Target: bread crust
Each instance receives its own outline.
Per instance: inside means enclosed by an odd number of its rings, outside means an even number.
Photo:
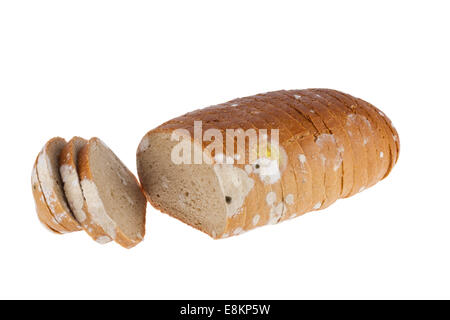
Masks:
[[[333,110],[329,101],[323,98],[322,96],[318,97],[317,95],[313,96],[313,92],[310,90],[292,90],[293,94],[305,94],[313,100],[317,102],[315,111],[321,116],[326,126],[333,134],[337,145],[338,151],[342,161],[340,168],[341,189],[340,189],[339,198],[344,197],[350,192],[353,185],[353,152],[348,135],[338,117]]]
[[[377,137],[375,140],[378,142],[379,146],[379,151],[378,151],[375,159],[380,167],[380,170],[379,168],[376,176],[383,175],[383,172],[386,172],[386,168],[389,168],[390,164],[391,147],[386,139],[386,130],[382,122],[376,117],[374,118],[370,111],[366,109],[362,107],[360,103],[353,97],[334,90],[330,90],[330,94],[334,96],[343,101],[346,106],[352,110],[362,110],[369,111],[369,114],[368,112],[370,123],[373,122],[376,127],[378,124],[378,130],[374,132]],[[373,184],[369,181],[359,190],[361,191]],[[378,177],[374,180],[379,181]]]
[[[363,140],[362,147],[364,148],[367,159],[367,180],[363,186],[357,191],[360,192],[373,184],[376,179],[379,163],[377,156],[376,143],[379,143],[379,138],[375,138],[377,134],[372,124],[373,120],[369,114],[360,106],[356,102],[353,98],[340,92],[328,90],[328,93],[341,101],[348,109],[350,113],[346,121],[358,128]]]
[[[342,160],[341,154],[337,156],[338,148],[334,134],[325,124],[324,120],[318,112],[317,107],[313,101],[307,96],[302,93],[294,96],[284,92],[280,92],[283,94],[294,102],[294,103],[299,102],[298,107],[302,110],[304,115],[310,119],[318,131],[318,134],[315,138],[315,142],[319,147],[320,151],[318,160],[322,165],[324,172],[324,181],[326,196],[320,208],[322,209],[327,207],[337,200],[340,194],[341,180],[337,169],[341,168]]]
[[[316,117],[321,119],[322,122],[321,127],[323,131],[322,136],[325,138],[318,137],[316,143],[322,144],[322,150],[328,148],[327,152],[325,155],[325,166],[327,169],[328,182],[326,183],[331,187],[328,198],[328,206],[336,201],[342,195],[344,184],[344,160],[345,150],[337,123],[332,121],[334,120],[329,111],[314,97],[310,94],[310,90],[305,92],[296,92],[299,94],[294,94],[294,97],[299,96],[303,98],[307,107],[310,107]],[[293,92],[288,91],[287,94],[292,97]],[[321,152],[324,156],[324,151]]]
[[[352,119],[355,115],[350,107],[349,109],[344,102],[331,95],[329,89],[325,89],[319,93],[327,100],[331,102],[328,103],[328,109],[333,111],[333,113],[343,129],[344,132],[350,142],[350,147],[353,159],[353,179],[354,179],[351,190],[343,197],[348,197],[355,194],[364,189],[368,181],[367,164],[367,151],[364,147],[364,139],[360,130],[356,124]],[[318,88],[313,90],[319,90]]]
[[[327,171],[322,160],[322,151],[320,146],[316,143],[318,138],[323,132],[320,131],[316,122],[311,119],[311,109],[304,106],[300,101],[289,96],[278,90],[277,92],[265,94],[267,95],[276,97],[276,103],[281,104],[284,102],[294,110],[296,111],[299,121],[307,127],[311,134],[310,136],[304,137],[304,144],[305,155],[312,157],[307,161],[311,166],[313,172],[312,177],[313,196],[312,207],[307,211],[317,210],[321,209],[325,204],[327,197],[326,172]]]
[[[390,119],[381,111],[377,108],[369,103],[363,100],[358,98],[354,98],[360,106],[366,110],[373,118],[375,123],[380,123],[380,126],[382,126],[386,135],[386,139],[389,145],[390,155],[390,163],[388,169],[382,177],[383,180],[390,172],[395,165],[398,159],[400,145],[398,134]]]

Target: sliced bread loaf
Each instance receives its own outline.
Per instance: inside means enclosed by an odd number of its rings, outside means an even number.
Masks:
[[[105,242],[112,239],[125,248],[131,248],[141,241],[145,233],[145,225],[146,199],[136,178],[110,149],[99,138],[92,138],[81,150],[78,155],[78,172],[83,196],[85,220],[89,225],[94,226],[104,234],[103,238],[97,238],[96,241]]]
[[[272,92],[238,99],[222,104],[191,112],[167,122],[147,133],[141,141],[137,153],[137,165],[139,177],[147,197],[155,207],[216,238],[239,234],[265,224],[277,223],[306,212],[325,208],[339,199],[353,195],[369,187],[385,177],[398,158],[398,135],[387,117],[372,106],[347,94],[327,89],[310,89]],[[222,164],[217,160],[225,155],[216,153],[218,149],[222,150],[223,132],[238,128],[245,132],[258,129],[260,138],[268,130],[279,130],[279,144],[265,152],[257,152],[258,159],[248,162],[237,162],[233,154],[228,153],[226,157],[231,159],[230,163]],[[248,143],[242,147],[233,139],[226,149],[244,150],[243,154],[251,154],[254,147]],[[197,149],[201,157],[214,143],[218,148],[214,154],[205,153],[201,164],[190,154]],[[213,129],[219,134],[213,143],[209,136]],[[196,131],[199,122],[205,131]],[[380,128],[377,132],[371,128]]]

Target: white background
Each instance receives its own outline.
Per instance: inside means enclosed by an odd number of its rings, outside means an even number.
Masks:
[[[450,84],[449,1],[270,1],[0,1],[0,71],[1,149],[0,298],[275,298],[450,298],[450,211],[448,207]],[[131,169],[135,172],[135,151],[142,136],[160,123],[192,110],[243,96],[280,89],[300,89],[309,87],[335,88],[362,98],[376,105],[388,115],[398,129],[401,142],[400,160],[389,177],[372,188],[349,199],[340,200],[328,209],[274,226],[261,228],[238,237],[216,241],[149,206],[147,217],[147,235],[144,242],[130,251],[115,244],[100,246],[81,232],[60,236],[45,231],[36,218],[30,183],[31,168],[37,153],[50,137],[97,136],[103,139]]]

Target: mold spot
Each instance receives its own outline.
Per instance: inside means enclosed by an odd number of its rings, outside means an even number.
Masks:
[[[257,214],[253,217],[252,222],[255,227],[258,223],[260,219],[260,215],[258,214]]]
[[[226,203],[229,204],[232,202],[232,198],[230,196],[226,196],[225,199]]]
[[[294,204],[294,195],[292,194],[288,194],[285,199],[285,203],[288,205],[290,205]]]
[[[276,196],[275,192],[272,191],[270,192],[266,195],[266,201],[269,206],[273,205],[276,200]]]
[[[305,164],[306,162],[306,156],[304,154],[300,154],[299,157],[299,161],[302,163],[300,164]]]

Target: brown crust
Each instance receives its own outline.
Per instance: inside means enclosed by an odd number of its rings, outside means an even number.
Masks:
[[[307,127],[309,123],[305,124],[299,118],[299,113],[285,99],[281,97],[279,92],[274,92],[269,96],[266,94],[261,94],[256,96],[261,97],[267,101],[274,111],[280,114],[281,120],[284,125],[289,128],[291,135],[285,143],[292,144],[297,146],[297,152],[293,151],[294,156],[290,160],[298,174],[297,186],[299,190],[303,190],[301,195],[297,195],[298,201],[302,201],[297,212],[300,215],[311,210],[318,201],[322,202],[324,192],[318,192],[312,179],[320,177],[315,171],[316,167],[316,155],[318,155],[318,149],[314,142],[314,131]],[[306,161],[301,162],[300,156],[305,156]]]
[[[326,196],[320,208],[322,209],[327,207],[337,200],[340,194],[340,188],[342,185],[342,180],[339,175],[339,172],[334,170],[334,163],[337,157],[338,147],[336,143],[334,134],[326,125],[323,118],[319,112],[318,114],[318,107],[315,102],[302,93],[298,98],[294,97],[287,93],[281,92],[290,100],[303,112],[304,116],[311,120],[311,121],[318,131],[318,134],[315,138],[315,142],[320,148],[319,159],[318,159],[324,170],[324,181]],[[327,141],[322,142],[323,137],[327,137]]]
[[[354,111],[358,110],[362,112],[366,111],[370,122],[376,129],[373,133],[376,137],[375,139],[375,143],[378,143],[377,153],[374,160],[377,162],[377,171],[373,181],[369,181],[362,187],[366,188],[374,184],[380,180],[379,176],[384,174],[389,167],[391,162],[390,157],[391,153],[391,149],[386,139],[386,130],[383,121],[381,122],[379,117],[373,117],[373,110],[369,108],[362,107],[362,103],[358,103],[357,99],[351,96],[338,91],[333,90],[329,90],[330,94],[334,96],[343,101],[350,109]],[[383,157],[380,157],[380,154],[383,154]]]
[[[321,96],[314,95],[312,90],[299,90],[294,92],[306,95],[316,102],[315,106],[315,110],[322,118],[327,128],[331,131],[335,138],[339,153],[342,157],[342,162],[340,170],[341,186],[339,198],[344,197],[351,191],[353,185],[353,165],[354,167],[353,158],[353,151],[351,145],[350,139],[342,123],[339,118],[339,113],[337,113],[332,109],[332,105],[328,100]]]
[[[390,160],[389,166],[385,173],[381,179],[385,178],[390,172],[395,165],[398,159],[399,147],[399,141],[398,134],[395,128],[389,118],[381,111],[372,105],[365,101],[361,99],[355,98],[358,104],[367,110],[372,116],[375,122],[384,128],[385,138],[389,146],[389,150]]]
[[[316,142],[317,138],[323,133],[317,127],[316,121],[312,121],[310,114],[310,108],[307,108],[297,99],[292,98],[281,91],[265,94],[268,98],[275,99],[275,104],[280,105],[287,104],[291,109],[295,111],[298,121],[304,126],[305,126],[310,134],[303,137],[301,144],[305,153],[307,159],[307,163],[311,166],[312,174],[312,192],[313,198],[311,204],[313,205],[306,211],[318,210],[323,207],[327,197],[327,187],[325,183],[326,175],[326,169],[323,164],[321,157],[321,148]]]
[[[342,197],[348,197],[357,193],[366,186],[368,180],[367,165],[367,151],[364,145],[364,139],[359,128],[354,121],[349,121],[350,117],[355,116],[352,109],[348,107],[345,103],[330,94],[329,90],[325,89],[319,93],[328,101],[327,105],[329,110],[331,110],[343,129],[344,134],[346,135],[350,143],[350,147],[353,163],[353,182],[351,190]],[[302,90],[306,92],[311,90]],[[317,88],[313,92],[318,90]]]
[[[352,110],[348,108],[348,113],[343,114],[343,108],[336,108],[336,105],[330,101],[330,97],[327,90],[313,89],[309,90],[301,90],[306,94],[325,108],[336,122],[337,125],[336,130],[339,132],[334,137],[342,139],[344,150],[348,151],[343,153],[345,158],[344,163],[345,168],[344,172],[347,182],[341,196],[342,197],[347,197],[353,189],[354,183],[350,181],[350,177],[352,177],[354,173],[354,169],[358,166],[361,160],[356,152],[352,149],[352,139],[349,133],[348,127],[353,127],[353,132],[358,132],[354,127],[360,127],[361,123],[365,127],[366,124],[360,118],[353,114]],[[360,128],[359,133],[360,133],[363,140],[363,144],[362,148],[365,150],[365,154],[368,155],[368,150],[365,145],[370,142],[368,138],[369,133],[364,128]],[[367,170],[368,180],[370,175],[369,171],[372,171],[370,164]],[[349,123],[349,116],[355,116],[355,120]]]
[[[344,166],[347,161],[344,161],[345,155],[351,153],[345,153],[344,143],[342,140],[342,132],[338,123],[331,114],[329,110],[308,91],[304,92],[297,91],[298,94],[305,99],[305,103],[314,113],[317,117],[321,119],[324,134],[331,135],[331,136],[327,144],[328,149],[328,157],[326,157],[326,163],[325,165],[328,169],[328,182],[332,188],[328,201],[329,205],[337,200],[342,195],[344,188]],[[292,96],[290,91],[286,93]]]
[[[93,143],[101,143],[100,139],[95,137],[90,139],[88,143],[82,148],[78,155],[78,159],[77,168],[81,182],[85,179],[92,181],[95,185],[95,183],[91,169],[89,153],[91,147]],[[128,249],[133,247],[141,242],[145,234],[145,220],[143,224],[143,229],[141,233],[142,239],[132,239],[126,236],[122,230],[118,226],[117,225],[115,229],[116,235],[114,241],[123,247]],[[85,196],[84,199],[84,207],[86,215],[86,223],[93,228],[91,233],[95,238],[95,235],[107,235],[107,232],[99,225],[95,223],[91,212],[89,212],[88,207],[89,207]],[[139,183],[135,176],[133,176],[139,186]],[[130,171],[131,176],[133,174]]]

